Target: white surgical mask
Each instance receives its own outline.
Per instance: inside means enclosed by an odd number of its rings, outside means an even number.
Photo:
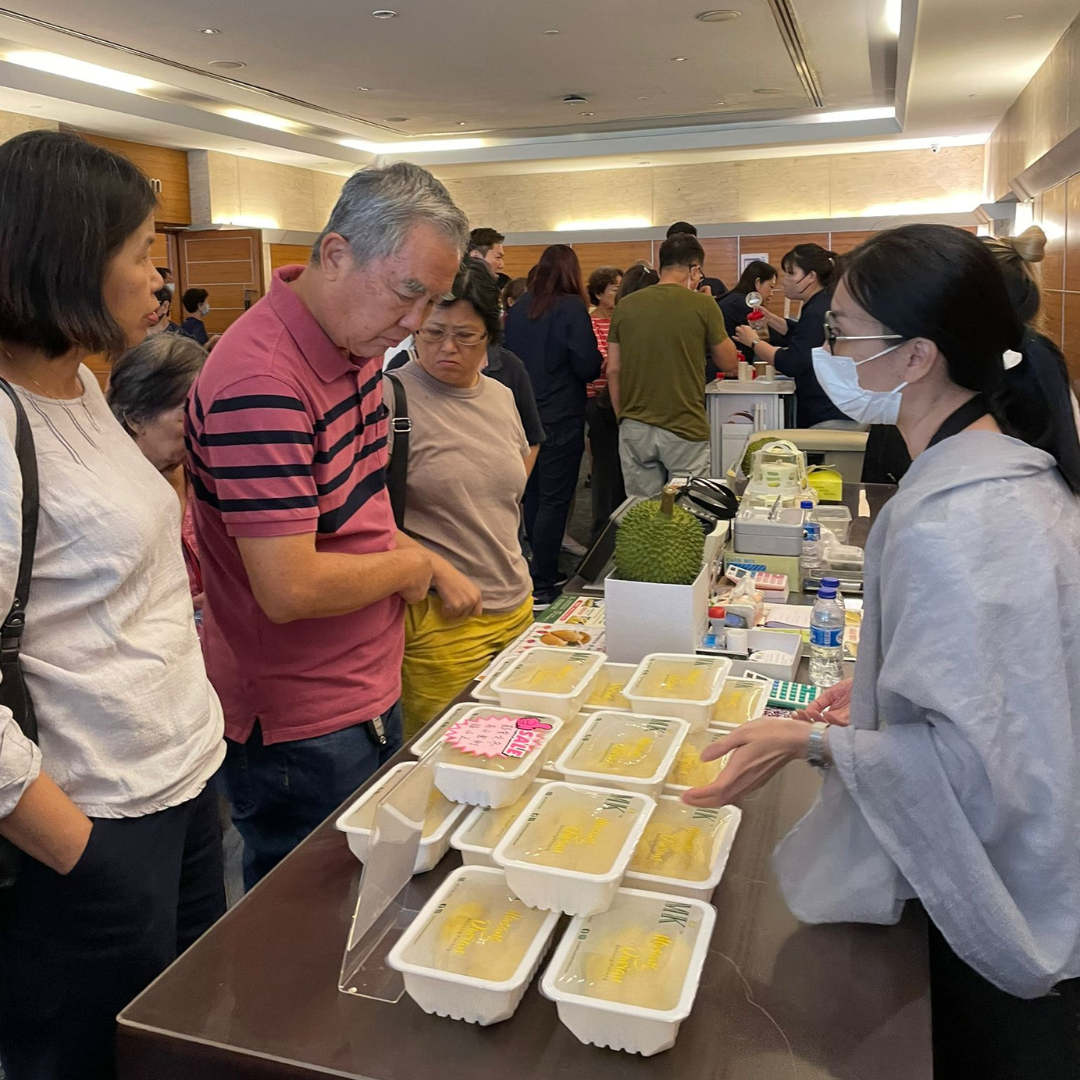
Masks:
[[[900,411],[903,389],[909,385],[906,381],[889,391],[868,390],[859,385],[857,367],[892,352],[905,342],[901,342],[860,361],[856,361],[849,357],[834,355],[823,347],[814,348],[812,356],[815,375],[826,394],[843,414],[860,424],[896,424]]]
[[[200,306],[200,313],[204,316],[210,313],[211,309],[211,305],[207,302]]]
[[[171,282],[164,285],[165,289],[171,294],[173,294],[175,290],[175,283]]]

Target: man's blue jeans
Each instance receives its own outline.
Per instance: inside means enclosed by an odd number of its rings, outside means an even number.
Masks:
[[[372,725],[366,722],[311,739],[264,745],[258,723],[245,744],[227,740],[227,756],[220,775],[232,809],[232,819],[244,841],[243,873],[245,889],[251,889],[320,824],[337,810],[403,745],[400,702],[382,716],[387,743],[380,747],[373,737]]]

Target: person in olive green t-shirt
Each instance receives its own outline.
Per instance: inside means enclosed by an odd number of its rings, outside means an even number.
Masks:
[[[620,456],[628,495],[655,497],[673,475],[707,476],[709,472],[709,431],[704,402],[706,353],[725,374],[737,371],[736,345],[728,338],[719,306],[712,297],[695,291],[701,278],[704,253],[699,241],[689,234],[675,234],[660,249],[660,282],[622,299],[616,306],[609,331],[607,375],[611,400],[620,421]]]

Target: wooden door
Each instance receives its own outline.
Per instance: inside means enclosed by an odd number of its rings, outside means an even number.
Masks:
[[[211,334],[224,332],[264,291],[261,230],[234,229],[185,232],[179,235],[180,295],[188,289],[198,287],[208,290],[211,311],[206,320],[206,329]]]

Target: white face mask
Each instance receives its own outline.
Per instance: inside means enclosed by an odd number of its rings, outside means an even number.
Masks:
[[[211,306],[209,303],[205,303],[199,307],[200,312],[204,317],[211,312]]]
[[[164,285],[165,289],[171,294],[173,294],[175,290],[175,283],[170,282]]]
[[[835,356],[823,347],[814,348],[812,355],[815,375],[826,394],[841,412],[856,422],[864,424],[896,424],[900,411],[903,389],[909,385],[906,381],[889,391],[868,390],[859,385],[857,367],[892,352],[905,342],[901,342],[860,361],[856,361],[849,357]]]

